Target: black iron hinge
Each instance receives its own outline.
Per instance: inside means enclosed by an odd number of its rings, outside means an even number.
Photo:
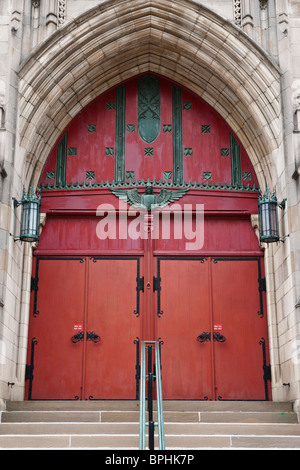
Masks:
[[[258,287],[260,306],[260,310],[257,312],[260,317],[263,318],[264,316],[264,309],[263,296],[263,292],[266,292],[266,278],[261,278],[259,273],[258,283]]]
[[[260,278],[258,279],[259,285],[259,291],[262,292],[266,292],[266,278]]]
[[[263,367],[264,373],[263,377],[266,382],[268,380],[271,381],[271,365],[264,365]]]
[[[39,278],[37,277],[31,277],[31,291],[37,291],[38,289]]]
[[[136,290],[139,292],[140,291],[144,292],[144,277],[138,277],[136,279],[137,283]]]
[[[144,292],[144,277],[140,277],[138,271],[138,274],[136,278],[137,285],[136,286],[137,297],[136,300],[136,308],[133,313],[138,317],[139,317],[140,313],[140,291]]]
[[[156,292],[154,291],[160,292],[161,290],[161,278],[159,277],[153,277],[153,291]]]
[[[36,317],[39,313],[39,311],[37,309],[37,297],[39,286],[38,287],[39,279],[37,275],[34,279],[34,277],[31,277],[31,291],[34,291],[33,308],[33,316]]]
[[[25,375],[25,380],[32,380],[33,378],[33,373],[34,367],[35,366],[31,365],[26,364]]]
[[[161,288],[161,277],[158,275],[157,277],[153,277],[153,290],[154,292],[157,291],[157,315],[160,319],[160,317],[163,313],[163,311],[161,308],[161,300],[160,296]]]

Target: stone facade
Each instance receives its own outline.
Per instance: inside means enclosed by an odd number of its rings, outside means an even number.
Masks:
[[[14,220],[12,198],[21,199],[23,187],[36,186],[43,166],[53,145],[65,127],[80,110],[100,94],[124,80],[140,73],[150,71],[163,75],[190,89],[216,109],[228,123],[244,145],[256,171],[261,188],[276,188],[278,200],[287,199],[286,209],[280,212],[280,235],[289,235],[283,242],[265,247],[268,312],[272,374],[273,400],[292,401],[298,407],[300,392],[300,225],[300,7],[298,0],[141,0],[3,0],[0,6],[0,278],[0,400],[19,400],[23,398],[27,343],[31,270],[31,246],[14,241],[10,234],[15,232],[20,220]]]

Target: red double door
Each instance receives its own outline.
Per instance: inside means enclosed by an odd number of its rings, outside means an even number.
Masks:
[[[29,331],[26,391],[26,399],[134,399],[138,397],[139,379],[139,355],[138,340],[161,340],[163,399],[264,400],[270,398],[269,385],[266,375],[268,360],[267,325],[263,294],[260,282],[262,265],[260,258],[199,258],[152,257],[152,273],[142,256],[113,257],[36,257]]]

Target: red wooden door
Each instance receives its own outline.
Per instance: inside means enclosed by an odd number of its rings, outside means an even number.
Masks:
[[[85,368],[85,398],[115,398],[132,399],[136,398],[135,368],[136,364],[136,347],[134,342],[140,335],[141,317],[135,314],[137,298],[137,264],[141,260],[126,258],[108,258],[94,257],[89,264],[89,279],[87,297],[87,332],[95,331],[101,339],[98,343],[88,340],[86,346],[87,350]]]
[[[27,397],[34,399],[72,399],[81,397],[83,341],[76,344],[72,343],[71,337],[83,327],[85,312],[85,292],[86,262],[84,258],[65,259],[59,258],[39,258],[36,264],[36,278],[38,282],[38,289],[33,300],[29,328],[28,365],[31,361],[32,347],[32,341],[35,341],[33,362],[34,366],[32,383],[27,381]],[[28,390],[32,384],[32,391]]]
[[[212,286],[213,324],[216,330],[227,339],[223,342],[214,342],[215,376],[215,382],[216,397],[220,399],[252,399],[265,400],[265,395],[263,376],[263,359],[261,339],[267,340],[268,335],[266,319],[263,315],[264,309],[264,301],[258,290],[258,279],[260,268],[260,259],[240,259],[216,258],[211,260],[212,271]]]
[[[163,341],[161,348],[162,374],[162,383],[163,399],[177,398],[182,399],[197,399],[212,398],[212,353],[209,343],[204,344],[200,349],[197,337],[201,331],[210,331],[210,299],[209,264],[205,259],[163,259],[157,259],[158,275],[161,279],[161,290],[157,305],[159,318],[157,320],[157,337]]]
[[[158,258],[157,263],[157,277],[161,279],[160,288],[157,293],[157,337],[163,342],[161,346],[163,397],[167,399],[256,400],[263,400],[267,398],[263,367],[262,337],[267,343],[267,322],[263,313],[264,301],[259,290],[260,259],[187,258]]]
[[[30,320],[28,358],[27,363],[34,365],[33,378],[27,382],[26,398],[31,399],[65,399],[136,398],[136,346],[134,342],[140,335],[141,322],[138,313],[138,295],[141,302],[141,292],[137,292],[137,277],[141,269],[140,258],[40,258],[36,260],[36,289],[32,304],[33,313]]]

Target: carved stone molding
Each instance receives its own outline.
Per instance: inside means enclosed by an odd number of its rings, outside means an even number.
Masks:
[[[241,0],[234,0],[234,22],[237,26],[241,26],[242,14]]]
[[[14,10],[11,15],[11,30],[12,34],[16,34],[21,24],[21,12],[17,10]]]
[[[58,26],[61,26],[65,23],[66,19],[66,0],[58,0]]]
[[[261,9],[263,10],[267,8],[268,4],[268,0],[259,0],[260,6]]]

